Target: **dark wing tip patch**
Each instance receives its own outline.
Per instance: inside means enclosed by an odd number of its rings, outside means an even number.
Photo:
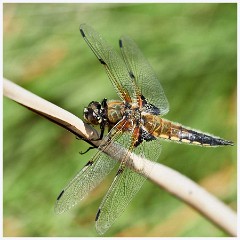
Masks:
[[[100,208],[99,208],[95,218],[95,221],[97,221],[99,217],[101,210]]]
[[[83,38],[85,37],[85,35],[84,31],[80,28],[80,32]]]
[[[89,160],[85,166],[91,166],[93,163],[94,162],[90,160],[90,162]]]
[[[57,201],[61,198],[64,192],[64,190],[62,190],[62,191],[57,198]]]
[[[123,46],[121,38],[119,41],[119,47],[122,48]]]

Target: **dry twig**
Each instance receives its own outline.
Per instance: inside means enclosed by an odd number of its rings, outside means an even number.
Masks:
[[[204,189],[194,182],[180,173],[159,163],[154,163],[146,159],[143,159],[137,156],[132,155],[132,167],[136,169],[143,166],[146,173],[148,168],[152,168],[151,174],[148,177],[151,181],[172,194],[194,208],[207,218],[232,236],[237,236],[237,217],[235,212]],[[24,89],[8,80],[4,79],[3,82],[3,94],[7,97],[17,102],[31,110],[45,117],[51,121],[63,127],[79,137],[83,137],[87,142],[93,146],[99,146],[100,141],[91,141],[91,139],[97,139],[98,135],[96,131],[76,116],[61,108]],[[111,150],[106,153],[111,155]]]

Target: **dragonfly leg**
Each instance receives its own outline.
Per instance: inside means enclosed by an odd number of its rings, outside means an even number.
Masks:
[[[79,140],[84,140],[84,137],[76,136],[76,139]]]
[[[105,122],[102,122],[101,126],[100,124],[100,130],[101,130],[99,139],[97,140],[102,140],[103,138],[105,127]]]
[[[89,150],[97,148],[96,146],[90,146],[92,147],[88,147],[87,150],[83,151],[85,152],[82,151],[78,152],[82,155],[88,152]],[[76,139],[79,140],[83,140],[89,143],[91,142],[87,139],[81,136],[76,136]]]
[[[79,154],[83,155],[92,149],[93,149],[97,148],[95,147],[91,146],[93,147],[87,147],[89,148],[85,151],[84,152],[80,151]]]
[[[90,140],[95,141],[96,141],[104,139],[103,138],[104,133],[105,129],[106,122],[102,122],[100,125],[100,134],[99,138],[93,139]],[[86,139],[83,138],[78,138],[84,140]]]

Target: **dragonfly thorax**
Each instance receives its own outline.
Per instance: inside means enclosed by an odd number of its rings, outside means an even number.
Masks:
[[[134,121],[138,126],[141,121],[141,112],[139,108],[139,107],[130,106],[132,107],[130,108],[125,109],[125,111],[124,116],[125,116],[127,120]]]

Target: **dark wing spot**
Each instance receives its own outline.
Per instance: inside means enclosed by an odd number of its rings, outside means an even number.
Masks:
[[[104,65],[106,65],[106,63],[102,60],[104,59],[99,59],[100,63]]]
[[[119,47],[122,48],[123,47],[121,38],[119,41]]]
[[[93,161],[88,161],[86,165],[84,166],[89,166],[90,164],[90,167],[93,163]]]
[[[81,28],[80,31],[80,32],[83,38],[85,38],[85,34]]]
[[[95,218],[95,221],[97,221],[99,217],[101,210],[100,208],[99,208]]]
[[[142,136],[142,139],[148,141],[156,140],[156,138],[148,132],[141,128],[140,132]]]
[[[140,129],[140,133],[137,141],[135,142],[134,147],[136,147],[140,145],[143,141],[143,140],[148,141],[156,140],[156,138],[148,132],[146,131],[141,127]]]
[[[123,169],[121,168],[119,169],[118,170],[116,174],[116,176],[122,173],[123,171]]]
[[[148,102],[146,98],[142,95],[141,96],[143,106],[145,109],[145,111],[154,115],[158,115],[161,114],[160,110],[155,106],[153,104],[149,103]]]
[[[132,71],[129,71],[129,74],[132,79],[135,79],[135,77]]]
[[[57,199],[58,200],[61,198],[64,192],[64,190],[62,190],[62,191],[59,195]]]

